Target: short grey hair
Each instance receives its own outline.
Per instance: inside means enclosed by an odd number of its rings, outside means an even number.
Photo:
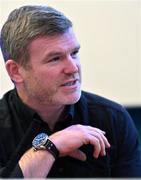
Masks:
[[[66,32],[71,26],[72,28],[72,22],[61,12],[51,7],[47,6],[40,6],[36,5],[32,6],[30,5],[28,6],[23,6],[18,9],[13,10],[9,15],[8,19],[7,20],[3,26],[1,32],[0,42],[3,55],[5,62],[9,59],[13,59],[14,60],[18,63],[24,66],[28,64],[29,59],[28,46],[31,41],[36,38],[42,36],[52,36],[62,34]]]

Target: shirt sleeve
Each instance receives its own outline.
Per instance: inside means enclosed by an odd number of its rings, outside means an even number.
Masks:
[[[10,177],[11,178],[23,178],[23,174],[21,170],[21,169],[18,164],[17,164],[13,171],[11,172]]]
[[[23,174],[21,169],[18,164],[17,164],[14,169],[10,172],[9,171],[10,168],[5,167],[1,168],[0,169],[0,177],[5,178],[23,178]]]
[[[122,116],[118,117],[117,126],[118,130],[119,129],[117,134],[118,138],[118,144],[117,159],[115,164],[113,167],[113,172],[112,170],[113,175],[111,176],[116,177],[141,177],[141,155],[140,150],[139,137],[133,121],[130,116],[124,108],[124,110]]]

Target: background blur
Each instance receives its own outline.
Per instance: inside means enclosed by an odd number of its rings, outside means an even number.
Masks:
[[[76,0],[0,0],[0,28],[1,28],[11,10],[23,5],[36,4],[44,5],[45,4],[52,6],[64,12],[73,22],[75,31],[81,44],[81,49],[80,54],[81,58],[83,82],[81,87],[85,90],[101,95],[128,106],[132,105],[137,106],[141,105],[141,1],[139,0]],[[2,55],[0,53],[0,98],[8,90],[12,88],[13,86],[7,74],[5,69]]]

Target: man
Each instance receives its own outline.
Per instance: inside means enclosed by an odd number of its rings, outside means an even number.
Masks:
[[[141,177],[141,164],[139,146],[136,130],[130,117],[123,107],[109,100],[87,92],[81,91],[81,70],[79,56],[80,45],[74,33],[71,21],[60,12],[50,7],[44,6],[24,6],[13,11],[9,16],[1,31],[1,47],[7,71],[16,88],[6,93],[0,102],[0,173],[1,177],[16,177],[35,178],[60,177]]]

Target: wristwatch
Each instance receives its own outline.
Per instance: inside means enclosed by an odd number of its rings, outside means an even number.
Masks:
[[[54,157],[55,159],[59,156],[59,152],[55,145],[51,141],[48,137],[48,135],[44,133],[41,133],[39,134],[34,138],[32,142],[32,146],[35,151],[38,150],[46,150],[51,153]]]

